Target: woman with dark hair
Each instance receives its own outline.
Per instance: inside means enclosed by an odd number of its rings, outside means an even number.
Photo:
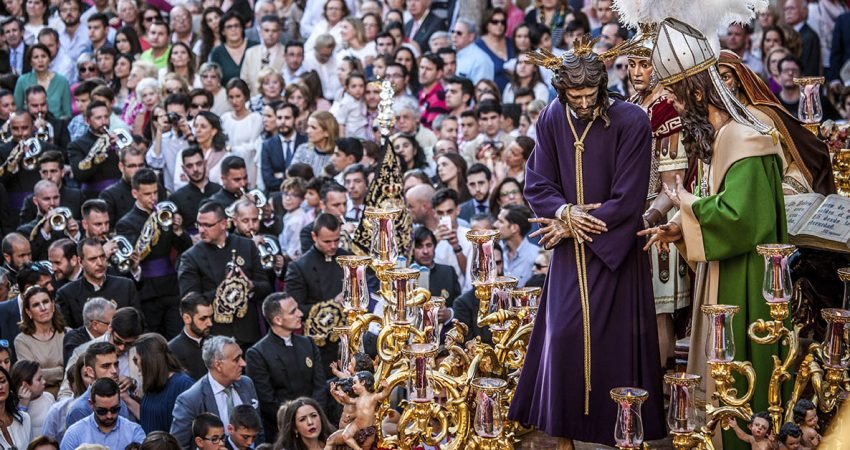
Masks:
[[[117,50],[113,47],[109,46],[103,46],[96,51],[96,60],[99,76],[107,82],[107,84],[111,84],[114,74],[115,60],[118,54]]]
[[[49,14],[49,0],[25,0],[25,8],[23,16],[25,24],[24,29],[24,39],[28,42],[37,42],[37,36],[40,31],[48,26]]]
[[[221,185],[221,169],[220,165],[222,161],[229,153],[227,146],[227,138],[222,128],[221,121],[219,117],[214,113],[207,111],[199,111],[194,119],[193,126],[193,130],[197,144],[203,152],[209,180]],[[175,172],[174,187],[175,190],[187,184],[188,180],[181,165],[177,165]]]
[[[395,153],[400,159],[402,173],[415,169],[426,171],[430,168],[424,151],[413,135],[402,133],[398,133],[391,138]]]
[[[549,97],[549,89],[543,82],[542,76],[539,67],[527,61],[527,57],[525,54],[518,56],[516,66],[510,76],[510,81],[504,89],[502,99],[503,103],[514,103],[516,90],[522,87],[527,87],[533,90],[535,99],[539,99],[548,103]]]
[[[490,200],[490,213],[493,217],[497,216],[502,206],[510,204],[528,206],[523,195],[523,184],[514,178],[506,177],[499,182],[491,191]]]
[[[530,28],[528,24],[522,23],[514,29],[512,36],[512,40],[514,48],[516,54],[522,54],[533,49],[530,37]]]
[[[10,373],[5,369],[0,366],[0,448],[6,449],[17,448],[24,448],[29,444],[31,437],[31,429],[30,418],[27,413],[19,410],[19,399],[16,392],[12,389]]]
[[[304,45],[305,54],[314,50],[316,38],[320,35],[325,34],[330,34],[335,40],[338,49],[342,47],[343,40],[341,35],[340,24],[344,18],[349,16],[351,13],[345,1],[341,0],[330,0],[324,3],[323,16],[323,20],[321,20],[314,25],[312,30]]]
[[[138,450],[180,450],[181,448],[177,439],[166,431],[156,431],[152,432],[149,432],[140,446]]]
[[[42,429],[47,413],[56,400],[51,393],[45,391],[45,382],[38,363],[33,361],[25,360],[19,360],[12,368],[10,372],[12,389],[18,393],[21,409],[25,410],[30,415],[31,427],[31,435],[36,436],[42,434]]]
[[[160,334],[150,333],[141,336],[135,343],[136,354],[132,359],[141,372],[144,395],[141,401],[140,425],[147,434],[157,431],[168,432],[173,418],[171,414],[178,395],[193,385],[194,380],[186,374],[177,359],[168,347],[167,341]]]
[[[123,111],[125,103],[129,95],[130,91],[128,84],[133,62],[133,57],[128,54],[119,54],[115,60],[114,76],[112,80],[111,87],[115,95],[115,100],[114,107]]]
[[[306,397],[300,397],[281,406],[277,413],[278,429],[278,437],[273,447],[274,450],[317,450],[324,449],[325,443],[332,432],[336,431],[327,418],[322,408],[314,399]]]
[[[504,90],[509,80],[509,74],[504,68],[505,63],[514,57],[514,50],[512,40],[507,37],[507,16],[504,10],[500,8],[494,8],[486,13],[483,24],[483,31],[475,43],[480,48],[490,57],[496,70],[494,78],[500,92]]]
[[[64,375],[63,342],[65,334],[65,324],[60,312],[56,310],[56,305],[49,292],[45,289],[37,286],[26,289],[21,298],[22,319],[19,324],[20,332],[15,339],[15,348],[18,360],[28,360],[36,362],[40,365],[42,373],[47,384],[47,390],[55,395]]]
[[[167,62],[167,69],[160,70],[159,75],[160,81],[164,81],[164,78],[167,73],[174,73],[180,76],[185,80],[187,84],[193,87],[201,87],[201,82],[200,78],[196,71],[196,66],[195,56],[188,44],[179,41],[172,44]]]
[[[221,36],[219,32],[218,24],[220,19],[225,13],[218,7],[208,7],[202,11],[201,26],[201,39],[197,40],[193,49],[193,53],[198,56],[197,60],[199,65],[205,63],[209,60],[209,56],[213,48],[221,45]]]
[[[766,74],[769,75],[767,68],[767,56],[773,48],[786,47],[786,37],[782,30],[776,26],[770,26],[762,30],[761,39],[759,42],[759,47]]]
[[[139,25],[137,29],[140,37],[142,38],[140,43],[144,51],[151,47],[145,39],[149,30],[150,25],[155,22],[163,22],[164,18],[159,10],[147,2],[143,2],[139,9],[142,20],[139,21]]]
[[[520,182],[524,182],[525,170],[525,166],[534,148],[535,144],[534,140],[526,136],[518,136],[506,149],[502,154],[505,169],[503,178],[513,178]]]
[[[25,14],[24,7],[24,0],[4,0],[0,5],[0,15],[7,17],[21,17]]]
[[[438,156],[437,161],[437,169],[438,186],[441,188],[448,188],[454,190],[458,195],[458,205],[465,202],[471,198],[466,181],[467,162],[459,154],[447,152]]]
[[[25,93],[28,88],[37,85],[42,86],[47,93],[48,110],[56,117],[66,117],[71,115],[71,98],[69,81],[63,76],[49,68],[52,58],[50,52],[45,45],[37,43],[27,47],[25,58],[30,62],[31,71],[23,74],[18,78],[15,87],[14,95],[17,105],[26,105],[25,98]]]
[[[132,58],[133,62],[142,51],[142,48],[138,34],[135,28],[129,26],[125,26],[116,31],[115,42],[115,48],[120,53],[129,55]]]
[[[209,61],[219,64],[222,72],[222,84],[226,85],[232,79],[239,78],[243,61],[246,50],[257,43],[245,39],[245,25],[242,18],[233,11],[229,11],[223,15],[219,21],[219,33],[222,40],[222,44],[214,48],[209,55]]]
[[[314,106],[314,111],[328,111],[332,104],[325,99],[321,79],[315,70],[310,70],[300,76],[300,80],[310,91],[315,103]]]
[[[414,97],[418,96],[421,86],[419,82],[419,76],[417,59],[412,49],[406,46],[402,46],[397,48],[393,56],[394,62],[400,64],[406,68],[408,75],[408,88]]]
[[[383,25],[381,18],[378,14],[372,13],[367,13],[362,16],[362,21],[367,42],[374,42],[377,35],[381,32]]]
[[[489,79],[483,78],[476,83],[474,87],[474,91],[475,103],[478,104],[483,101],[489,99],[496,101],[498,103],[502,102],[501,96],[502,92],[494,81]]]
[[[227,136],[230,149],[233,154],[242,157],[247,164],[248,186],[255,186],[257,174],[257,148],[260,146],[258,142],[263,130],[263,121],[261,115],[248,109],[248,102],[250,94],[250,90],[246,82],[239,78],[235,78],[228,82],[226,87],[228,100],[233,110],[225,113],[221,117],[222,128]]]

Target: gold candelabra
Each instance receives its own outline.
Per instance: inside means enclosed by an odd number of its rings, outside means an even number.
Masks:
[[[847,332],[850,327],[850,311],[843,309],[825,309],[821,313],[828,326],[825,342],[812,344],[802,362],[797,368],[792,394],[783,407],[781,391],[783,384],[791,379],[800,350],[800,324],[791,328],[786,327],[790,313],[790,301],[794,293],[794,285],[791,280],[788,257],[797,250],[794,246],[785,244],[765,244],[757,246],[756,251],[763,256],[765,263],[762,294],[769,307],[771,320],[758,319],[748,326],[748,337],[754,342],[765,345],[781,344],[788,350],[785,358],[773,355],[773,369],[767,384],[769,411],[774,433],[778,433],[782,424],[791,420],[794,406],[811,385],[812,399],[825,414],[834,410],[842,392],[850,391],[848,344]],[[749,421],[753,414],[750,403],[757,384],[756,375],[749,361],[734,361],[735,350],[732,329],[732,320],[739,307],[731,305],[707,305],[700,308],[708,317],[709,331],[706,347],[709,372],[715,386],[712,398],[718,405],[707,404],[705,410],[705,424],[699,428],[694,391],[701,379],[698,375],[679,373],[665,376],[665,382],[671,387],[671,399],[668,414],[668,425],[673,436],[674,447],[681,450],[694,448],[713,449],[711,439],[718,425],[726,427],[725,421],[738,419]],[[744,377],[746,388],[740,397],[735,387],[735,371]],[[839,270],[839,276],[850,284],[850,270]]]
[[[364,215],[371,233],[370,256],[343,256],[336,259],[343,268],[343,305],[346,311],[347,325],[333,330],[340,340],[340,358],[344,368],[353,353],[362,350],[363,335],[371,325],[378,325],[376,383],[384,379],[392,388],[405,387],[406,398],[398,405],[403,409],[394,422],[386,419],[393,415],[391,401],[383,401],[376,412],[377,441],[381,447],[407,450],[419,443],[449,449],[513,450],[515,434],[524,431],[519,425],[507,419],[507,413],[525,356],[525,351],[536,314],[541,288],[516,288],[517,278],[496,276],[492,250],[498,237],[495,231],[470,231],[467,236],[473,244],[472,280],[480,307],[477,325],[490,328],[494,338],[493,345],[484,344],[479,338],[465,342],[466,325],[455,321],[445,335],[445,348],[449,354],[438,365],[436,361],[442,325],[438,319],[440,309],[445,306],[445,300],[416,285],[420,271],[397,266],[398,250],[395,240],[394,221],[402,211],[397,208],[367,208]],[[366,271],[371,266],[381,284],[378,292],[370,294],[366,282]],[[369,295],[375,295],[383,305],[383,314],[368,313]]]

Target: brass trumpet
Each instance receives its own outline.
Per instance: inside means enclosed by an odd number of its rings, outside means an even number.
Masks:
[[[41,124],[37,129],[35,133],[35,138],[38,140],[47,142],[52,138],[53,134],[53,129],[52,124],[43,119],[43,114],[39,113],[37,119]]]
[[[173,225],[173,219],[174,215],[177,211],[177,206],[172,202],[168,201],[164,201],[157,204],[154,209],[154,212],[157,223],[166,231]]]
[[[257,244],[258,250],[260,255],[262,268],[265,270],[270,270],[274,268],[275,257],[279,252],[279,247],[276,241],[272,238],[268,236],[262,236],[263,241]]]
[[[118,235],[108,240],[116,244],[117,248],[116,252],[110,258],[113,264],[115,264],[119,271],[124,272],[130,272],[130,258],[134,250],[133,245],[123,236]]]
[[[107,159],[109,150],[111,146],[111,135],[105,126],[101,131],[101,136],[97,139],[84,159],[80,161],[78,165],[81,170],[89,170],[94,165],[98,165]],[[122,150],[133,144],[133,139],[129,132],[124,129],[116,129],[113,134],[116,138],[116,146],[118,150]]]
[[[241,196],[239,200],[237,200],[225,209],[225,213],[228,218],[230,223],[232,224],[232,220],[235,216],[235,211],[238,203],[243,200],[247,200],[254,204],[259,209],[259,220],[263,220],[263,208],[267,205],[268,200],[264,193],[260,190],[256,189],[246,192],[244,188],[240,188]]]
[[[66,231],[68,221],[72,219],[72,214],[71,210],[65,207],[58,207],[53,209],[49,212],[37,222],[30,235],[30,240],[35,239],[45,222],[49,223],[52,229],[56,231]]]
[[[25,141],[22,140],[14,147],[8,157],[0,166],[0,176],[6,173],[15,174],[18,172],[21,158],[25,152]]]
[[[38,159],[42,151],[42,148],[38,137],[28,139],[24,142],[25,152],[23,156],[23,162],[22,164],[25,170],[31,171],[36,169],[38,163]]]
[[[7,121],[0,128],[0,143],[4,144],[12,141],[13,137],[9,129],[10,123],[14,117],[14,113],[12,113]]]

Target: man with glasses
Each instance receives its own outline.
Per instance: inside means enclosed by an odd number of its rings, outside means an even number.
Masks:
[[[212,413],[207,412],[199,414],[193,421],[191,427],[192,433],[193,448],[200,450],[223,450],[227,449],[225,443],[227,439],[225,432],[224,425],[219,417]]]
[[[493,79],[495,71],[493,62],[481,48],[474,44],[478,31],[477,25],[474,22],[467,19],[458,19],[454,26],[451,37],[452,43],[456,51],[456,57],[457,63],[456,74],[469,79],[472,83],[476,83],[482,79]]]
[[[181,255],[178,273],[180,295],[184,296],[191,292],[199,293],[212,302],[215,297],[217,288],[226,277],[228,263],[232,261],[235,252],[236,276],[244,278],[250,289],[247,313],[241,318],[233,314],[231,323],[215,322],[212,329],[213,334],[235,337],[240,346],[246,348],[258,341],[261,336],[258,328],[257,301],[273,291],[261,266],[260,256],[256,246],[250,239],[227,234],[227,218],[221,205],[211,201],[202,205],[198,212],[196,224],[199,230],[201,240]]]
[[[68,428],[63,438],[60,446],[60,450],[72,450],[83,444],[103,445],[107,448],[116,449],[122,449],[134,442],[138,443],[145,439],[145,433],[139,425],[119,415],[121,408],[119,397],[119,385],[114,380],[107,378],[102,378],[95,381],[90,388],[89,404],[93,413]]]
[[[169,14],[170,26],[172,30],[171,43],[183,42],[191,48],[194,44],[195,38],[192,28],[192,14],[185,6],[177,5],[172,8]]]
[[[76,364],[79,358],[84,358],[85,368],[94,367],[86,374],[93,378],[109,377],[119,385],[122,406],[126,405],[126,411],[121,414],[128,418],[138,419],[140,415],[140,402],[142,381],[140,368],[133,362],[137,357],[134,344],[144,331],[144,320],[140,312],[135,308],[124,307],[115,312],[105,333],[99,337],[81,345],[74,350],[66,365],[68,368]],[[68,413],[66,424],[69,428],[74,422],[85,417],[89,412],[85,403],[77,400]],[[71,394],[71,389],[66,376],[60,389],[59,398]],[[91,353],[106,355],[106,358],[95,358]]]
[[[189,106],[187,119],[191,120],[193,118],[197,116],[200,111],[210,111],[214,100],[213,95],[204,89],[200,88],[196,88],[189,92],[190,103]]]
[[[181,152],[180,156],[184,173],[189,182],[168,197],[176,206],[183,219],[183,227],[190,235],[195,243],[198,241],[197,235],[198,231],[196,224],[197,213],[200,205],[222,189],[220,185],[209,180],[203,153],[198,146],[192,145]]]
[[[83,309],[83,317],[84,325],[66,332],[63,342],[63,358],[67,368],[67,363],[76,348],[103,335],[108,331],[111,320],[115,313],[116,309],[115,304],[101,297],[93,297],[88,300]]]
[[[59,289],[56,294],[56,301],[68,326],[75,328],[83,325],[83,308],[88,299],[94,297],[102,297],[112,301],[119,307],[131,306],[138,307],[139,301],[136,287],[134,282],[127,278],[107,274],[107,261],[103,246],[98,240],[91,238],[85,238],[78,245],[78,251],[83,269],[83,276]]]
[[[65,174],[62,154],[58,151],[54,150],[49,150],[41,154],[38,161],[38,171],[42,180],[48,180],[59,186],[60,201],[59,206],[66,207],[71,211],[74,218],[78,220],[81,218],[80,213],[83,197],[80,190],[72,187],[67,186],[64,182],[64,174]],[[23,207],[20,212],[20,222],[25,223],[31,221],[36,218],[38,212],[36,207],[32,200],[34,195],[30,194],[24,201]]]
[[[290,40],[285,45],[285,56],[286,64],[282,71],[282,75],[287,85],[293,83],[303,74],[308,70],[303,66],[304,58],[304,46],[302,42]]]

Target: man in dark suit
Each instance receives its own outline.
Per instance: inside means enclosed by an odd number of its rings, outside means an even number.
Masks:
[[[85,238],[78,245],[78,250],[83,268],[83,276],[79,279],[64,286],[56,294],[56,302],[61,311],[67,325],[73,328],[83,326],[83,308],[87,300],[93,297],[101,297],[115,303],[118,308],[129,307],[140,308],[137,290],[134,282],[130,279],[107,274],[107,263],[102,244],[94,238]],[[138,270],[138,263],[134,263],[132,270],[135,274]]]
[[[152,169],[142,168],[135,173],[132,179],[132,197],[136,200],[131,208],[116,224],[116,233],[125,237],[131,242],[137,242],[137,252],[147,252],[147,255],[140,255],[142,272],[139,293],[140,304],[150,330],[162,334],[167,340],[179,334],[182,324],[179,317],[179,287],[177,281],[177,273],[171,258],[172,250],[179,254],[192,246],[191,238],[183,231],[181,217],[175,215],[172,219],[172,224],[167,228],[158,223],[153,223],[152,233],[158,234],[158,238],[152,238],[146,248],[138,247],[138,242],[143,233],[151,216],[155,211],[159,185],[157,175]]]
[[[418,44],[420,49],[420,54],[430,51],[428,40],[435,31],[447,31],[446,22],[431,11],[431,6],[432,0],[408,0],[407,4],[408,10],[412,14],[412,19],[406,22],[404,26],[405,35]]]
[[[66,185],[63,178],[65,174],[63,157],[60,151],[53,150],[43,151],[39,158],[37,170],[42,180],[48,180],[53,182],[59,186],[60,196],[60,206],[68,208],[72,213],[73,217],[77,220],[81,220],[81,207],[84,199],[80,190]],[[26,197],[19,215],[21,224],[31,221],[37,217],[37,210],[32,201],[32,194]]]
[[[270,327],[269,333],[256,344],[247,351],[247,375],[253,380],[258,391],[262,418],[267,438],[272,439],[278,433],[277,413],[281,404],[302,396],[310,397],[324,405],[327,400],[327,392],[321,357],[318,346],[308,337],[292,334],[301,328],[303,313],[294,299],[286,293],[276,293],[268,296],[263,303],[263,314]]]
[[[784,16],[786,24],[795,29],[800,35],[802,43],[802,47],[800,58],[802,65],[802,76],[816,76],[821,74],[821,52],[820,39],[816,32],[806,23],[808,16],[807,4],[802,0],[787,0],[783,6],[784,12]]]
[[[53,242],[48,248],[47,255],[48,261],[52,264],[54,280],[53,281],[54,290],[58,290],[65,285],[78,279],[82,276],[82,268],[79,257],[77,253],[77,244],[69,238],[64,238]]]
[[[168,347],[193,379],[199,380],[206,372],[202,357],[202,343],[209,336],[213,323],[213,311],[210,301],[199,293],[190,292],[181,299],[180,310],[184,326],[183,330],[168,343]]]
[[[251,378],[241,375],[245,364],[240,346],[233,338],[225,336],[213,336],[205,342],[203,350],[203,359],[209,375],[202,377],[189,389],[178,396],[173,411],[173,421],[169,432],[178,440],[182,449],[192,448],[192,421],[200,414],[209,412],[218,416],[226,429],[230,419],[230,411],[236,406],[243,404],[259,409],[258,395]],[[262,431],[257,437],[258,442],[265,442]]]
[[[116,307],[112,302],[101,297],[92,297],[86,302],[83,308],[83,326],[71,330],[66,332],[63,342],[63,357],[66,364],[76,348],[85,343],[100,337],[108,331],[110,323],[116,311]]]
[[[846,12],[837,17],[833,30],[830,53],[829,57],[830,67],[826,74],[827,78],[831,85],[841,86],[840,73],[842,68],[850,59],[850,12]]]
[[[451,307],[454,301],[460,294],[460,287],[457,274],[451,266],[434,263],[434,257],[437,240],[434,234],[426,227],[418,227],[414,232],[414,245],[413,256],[414,262],[418,265],[429,269],[428,288],[432,295],[443,297],[446,301],[446,306]]]
[[[467,171],[466,175],[468,188],[472,197],[471,199],[461,204],[458,218],[470,222],[473,216],[479,214],[489,214],[489,196],[492,176],[490,170],[486,165],[479,163],[474,163]]]
[[[295,132],[295,119],[299,113],[298,107],[290,103],[283,103],[278,106],[275,112],[279,135],[268,139],[263,142],[261,151],[262,165],[262,177],[266,192],[273,192],[278,191],[281,183],[285,177],[285,173],[291,162],[296,150],[300,144],[307,142],[306,136]]]
[[[24,26],[20,19],[16,17],[9,17],[2,21],[0,27],[5,38],[6,46],[9,50],[3,50],[0,54],[0,73],[8,73],[13,72],[20,75],[31,71],[30,61],[26,58],[28,47],[24,42]]]
[[[34,119],[34,129],[46,128],[50,137],[49,142],[67,157],[65,149],[71,141],[68,129],[68,120],[55,116],[48,110],[47,95],[45,88],[40,85],[33,85],[25,90],[25,97],[26,109]]]
[[[468,329],[464,341],[468,341],[477,337],[481,337],[483,343],[492,344],[492,336],[488,327],[480,328],[477,324],[477,319],[479,311],[480,303],[475,294],[474,288],[463,293],[457,298],[452,306],[454,313],[453,318],[466,325]],[[493,248],[493,257],[496,267],[496,272],[497,276],[503,276],[503,255],[501,246],[495,245]]]
[[[9,298],[15,297],[21,292],[17,290],[17,275],[21,269],[32,261],[31,247],[28,239],[19,233],[13,232],[6,235],[2,240],[3,264],[3,268],[7,270],[7,275],[10,285],[10,289]]]
[[[18,227],[17,231],[29,239],[33,258],[37,260],[46,260],[48,256],[48,248],[53,242],[69,237],[76,240],[80,237],[79,223],[71,216],[64,221],[64,229],[58,230],[53,227],[54,216],[61,201],[58,187],[51,181],[42,180],[37,182],[33,191],[34,195],[33,200],[38,213],[35,219]]]
[[[262,268],[258,249],[250,239],[227,234],[227,221],[223,208],[218,203],[208,202],[201,206],[198,213],[197,223],[201,240],[181,255],[178,276],[181,297],[192,292],[200,293],[214,305],[216,290],[226,277],[229,263],[236,259],[234,263],[237,267],[233,276],[243,277],[252,291],[249,295],[249,301],[246,314],[242,317],[232,316],[232,322],[214,322],[211,334],[235,337],[241,346],[247,349],[261,338],[256,302],[273,291]]]
[[[332,327],[344,325],[344,319],[341,306],[343,269],[335,262],[335,256],[351,254],[339,249],[341,226],[341,221],[335,216],[324,212],[316,218],[312,234],[314,245],[300,258],[289,265],[285,279],[286,290],[297,303],[305,319],[305,335],[314,337],[321,350],[321,355],[325,374],[331,374],[329,364],[338,357],[338,343],[330,341]]]
[[[339,218],[344,217],[347,204],[347,189],[334,181],[330,181],[323,186],[320,192],[320,208],[322,213],[327,213]],[[307,253],[313,245],[313,223],[308,223],[300,232],[299,238],[300,238],[302,254]]]
[[[105,201],[108,206],[110,221],[110,228],[115,228],[117,224],[126,214],[134,209],[135,200],[132,194],[132,183],[133,177],[140,169],[145,168],[145,158],[144,153],[132,146],[131,146],[119,152],[118,168],[122,175],[120,180],[111,185],[105,189],[99,194],[99,198]],[[156,201],[163,201],[166,197],[166,193],[163,187],[157,183],[157,194]]]

